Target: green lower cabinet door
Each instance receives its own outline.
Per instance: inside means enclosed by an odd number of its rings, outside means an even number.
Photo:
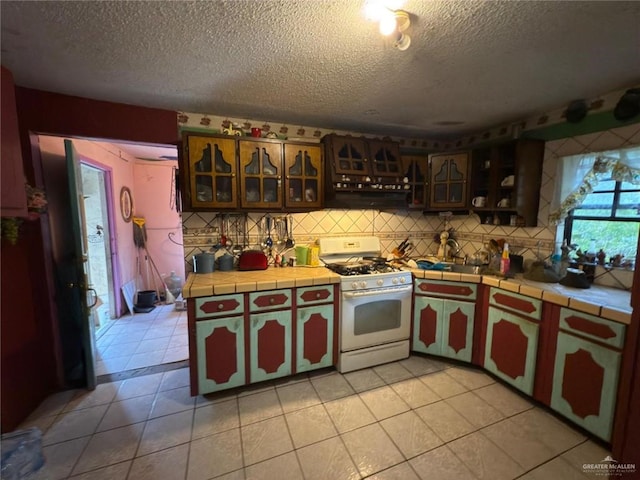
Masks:
[[[250,383],[291,375],[292,357],[292,337],[291,318],[292,314],[290,310],[256,314],[250,314]]]
[[[437,299],[421,296],[415,296],[414,315],[414,324],[412,350],[437,355],[442,355],[442,321],[444,310],[444,303],[442,299]]]
[[[539,325],[531,321],[525,320],[517,316],[493,307],[489,307],[484,366],[489,371],[531,396],[533,391],[539,330]]]
[[[198,371],[198,394],[204,394],[243,385],[246,383],[244,357],[244,325],[242,315],[230,318],[211,320],[201,320],[196,322],[196,336]]]
[[[445,300],[444,305],[442,328],[442,355],[447,357],[469,362],[471,361],[473,341],[473,329],[475,313],[475,303]]]
[[[310,307],[298,308],[297,312],[296,367],[298,373],[333,365],[333,305],[323,305]]]
[[[563,332],[558,333],[551,400],[551,407],[572,421],[606,441],[610,440],[611,436],[621,358],[621,353]]]

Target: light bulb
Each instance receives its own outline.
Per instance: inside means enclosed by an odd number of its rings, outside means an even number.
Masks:
[[[381,3],[369,0],[364,7],[364,14],[366,19],[373,21],[379,21],[384,15],[387,10]]]
[[[379,28],[380,33],[385,36],[390,36],[395,30],[396,32],[397,24],[396,18],[393,12],[389,12],[383,16],[380,21]]]

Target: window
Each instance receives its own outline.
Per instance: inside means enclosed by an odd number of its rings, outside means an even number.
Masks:
[[[637,254],[636,250],[640,228],[640,185],[635,185],[629,182],[615,180],[611,176],[600,180],[591,193],[587,194],[581,204],[576,208],[570,210],[565,221],[565,237],[571,243],[577,245],[583,252],[595,247],[596,252],[601,249],[606,253],[607,262],[611,257],[620,254],[624,255],[624,260],[635,260]]]
[[[633,261],[637,259],[637,249],[640,224],[640,145],[627,148],[599,153],[586,153],[558,159],[555,184],[556,192],[553,199],[549,219],[551,223],[559,224],[564,220],[564,238],[584,252],[603,249],[607,261],[617,255],[624,255],[624,260]]]

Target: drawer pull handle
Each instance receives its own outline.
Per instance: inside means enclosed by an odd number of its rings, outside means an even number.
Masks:
[[[319,292],[317,293],[316,294],[316,299],[320,299],[321,297],[321,293]]]
[[[218,305],[218,310],[223,310],[224,308],[224,303],[223,305],[222,303]]]
[[[275,299],[272,297],[270,297],[269,302],[272,306],[275,302]]]

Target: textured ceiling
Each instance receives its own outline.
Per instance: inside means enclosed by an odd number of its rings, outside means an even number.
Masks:
[[[403,52],[394,48],[361,13],[364,0],[216,0],[191,2],[181,1],[92,1],[0,2],[2,27],[2,63],[13,72],[17,85],[85,97],[159,108],[410,137],[451,137],[510,122],[566,105],[571,99],[592,98],[640,82],[640,2],[546,1],[406,1],[404,7],[411,15],[411,47]]]

